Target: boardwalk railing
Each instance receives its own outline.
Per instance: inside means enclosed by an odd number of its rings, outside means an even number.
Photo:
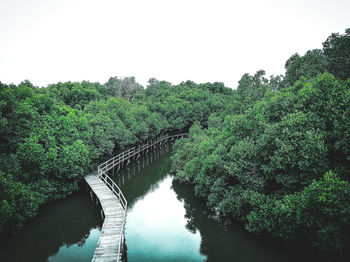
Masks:
[[[107,175],[107,172],[117,166],[117,172],[124,166],[129,164],[133,160],[135,160],[139,158],[141,154],[145,154],[152,150],[153,150],[169,142],[174,141],[179,138],[186,137],[189,133],[181,133],[183,134],[171,135],[165,135],[158,138],[147,141],[147,143],[129,149],[121,153],[106,161],[98,166],[98,176],[103,182],[117,197],[121,205],[123,210],[122,221],[117,257],[117,261],[121,260],[122,256],[124,241],[125,226],[126,218],[127,202],[122,192],[115,182]]]
[[[131,148],[121,153],[106,161],[98,166],[99,176],[101,171],[107,172],[116,166],[118,166],[118,171],[126,162],[126,165],[131,162],[131,161],[134,156],[134,159],[139,157],[141,153],[146,153],[150,150],[154,149],[158,146],[160,146],[168,142],[170,142],[174,141],[179,138],[185,137],[189,134],[187,133],[184,133],[175,135],[168,136],[170,135],[165,135],[157,139],[147,141],[145,144],[134,147]]]
[[[117,258],[118,258],[117,262],[122,256],[122,249],[124,242],[124,235],[126,218],[127,202],[122,192],[115,182],[106,174],[106,172],[99,168],[98,171],[99,178],[103,181],[106,186],[117,196],[121,205],[123,209],[123,214],[119,240]]]

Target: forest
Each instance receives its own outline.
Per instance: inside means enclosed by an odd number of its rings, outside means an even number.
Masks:
[[[193,185],[196,195],[206,201],[208,207],[225,221],[240,221],[247,230],[263,238],[286,242],[286,246],[306,245],[317,254],[328,258],[333,261],[348,261],[350,257],[350,93],[350,28],[343,34],[333,33],[322,43],[323,48],[308,51],[304,55],[294,54],[285,63],[285,74],[267,77],[265,71],[259,70],[254,75],[244,74],[236,89],[231,89],[218,82],[199,84],[189,81],[174,85],[168,82],[151,78],[146,88],[136,82],[135,77],[112,77],[104,84],[85,81],[81,82],[61,82],[43,87],[35,87],[28,79],[17,85],[0,83],[0,235],[17,233],[29,218],[37,214],[39,207],[51,201],[63,198],[78,190],[84,176],[96,167],[98,163],[119,151],[162,134],[189,130],[189,137],[176,142],[172,159],[172,168],[176,180]]]

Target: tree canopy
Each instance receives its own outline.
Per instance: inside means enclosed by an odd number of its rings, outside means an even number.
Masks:
[[[231,101],[222,113],[210,115],[207,127],[196,121],[190,129],[188,138],[176,142],[172,162],[172,169],[175,173],[175,178],[181,182],[193,184],[196,195],[204,199],[212,210],[227,220],[238,220],[244,223],[248,230],[260,236],[284,241],[290,244],[300,242],[306,243],[313,251],[332,261],[347,261],[350,257],[350,210],[349,206],[350,200],[350,151],[349,131],[350,115],[350,72],[347,71],[348,39],[349,29],[345,35],[332,34],[324,44],[324,50],[309,50],[304,56],[294,55],[286,61],[286,73],[284,77],[274,77],[266,78],[264,71],[260,70],[254,75],[244,74],[232,96]],[[338,70],[333,70],[332,61],[337,61]]]
[[[181,132],[189,130],[189,137],[176,142],[172,159],[172,168],[178,181],[193,184],[197,196],[203,198],[211,209],[225,219],[241,221],[249,231],[262,237],[285,241],[290,244],[303,241],[317,253],[334,261],[348,261],[350,257],[350,178],[350,28],[343,34],[331,34],[323,44],[323,49],[310,50],[302,56],[294,53],[285,64],[285,75],[267,77],[264,70],[243,75],[236,90],[229,89],[219,82],[198,84],[189,80],[177,85],[151,78],[146,88],[136,82],[135,77],[111,77],[105,84],[86,82],[60,82],[44,88],[36,87],[27,80],[17,85],[0,83],[0,233],[15,233],[22,227],[26,220],[36,214],[40,206],[50,201],[62,198],[77,190],[84,176],[100,162],[115,153],[135,144],[168,132]]]

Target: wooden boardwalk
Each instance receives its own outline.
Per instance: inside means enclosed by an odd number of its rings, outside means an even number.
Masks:
[[[118,262],[122,260],[122,255],[124,251],[124,239],[126,215],[127,206],[127,202],[123,194],[119,188],[111,178],[107,174],[108,171],[117,166],[117,171],[124,166],[128,165],[130,162],[139,158],[141,154],[145,154],[152,150],[165,144],[188,135],[187,133],[170,136],[166,135],[154,140],[148,141],[146,144],[135,147],[121,153],[98,166],[98,172],[85,176],[85,180],[100,203],[102,208],[101,213],[104,217],[104,220],[100,235],[94,255],[92,259],[93,262]]]
[[[85,177],[86,181],[99,200],[105,217],[97,245],[92,261],[109,261],[114,262],[121,261],[123,241],[124,241],[124,236],[125,210],[117,196],[111,191],[99,177],[98,174],[91,174]]]

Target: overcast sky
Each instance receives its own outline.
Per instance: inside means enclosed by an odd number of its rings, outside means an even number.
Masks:
[[[245,72],[253,73],[260,69],[264,69],[268,75],[284,73],[284,62],[294,53],[304,54],[308,49],[322,48],[322,43],[333,32],[344,33],[345,28],[350,27],[350,0],[289,0],[271,1],[257,0],[232,1],[216,0],[211,1],[179,0],[122,0],[0,0],[0,82],[17,84],[26,78],[36,85],[41,86],[60,81],[80,81],[84,80],[106,82],[110,76],[135,76],[137,81],[144,85],[152,77],[177,84],[182,81],[192,80],[198,83],[219,81],[235,89],[240,78]]]

